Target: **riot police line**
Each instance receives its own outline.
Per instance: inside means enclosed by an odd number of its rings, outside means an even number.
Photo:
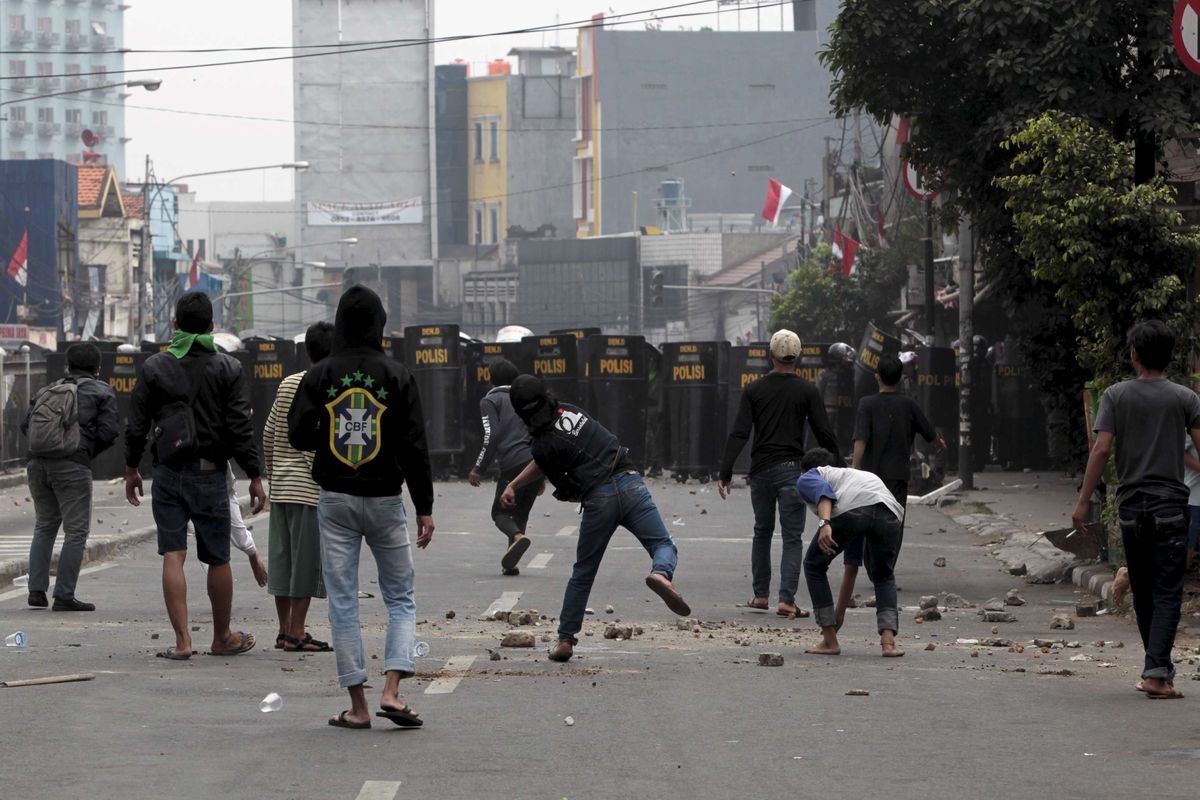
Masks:
[[[657,348],[638,335],[608,335],[596,329],[567,330],[491,344],[462,336],[458,324],[407,326],[402,337],[385,338],[384,351],[407,365],[418,385],[427,422],[428,448],[440,478],[466,474],[483,439],[478,403],[491,386],[489,366],[501,357],[511,361],[523,372],[538,376],[559,399],[584,407],[631,448],[632,460],[651,472],[668,471],[678,480],[708,480],[717,473],[727,434],[745,387],[771,369],[766,343],[734,346],[726,342],[666,342]],[[851,452],[857,402],[875,391],[874,370],[882,354],[900,355],[906,367],[901,389],[916,398],[947,442],[955,443],[958,426],[958,355],[954,348],[911,346],[871,324],[857,349],[844,342],[807,342],[802,348],[797,373],[817,386],[845,456]],[[1010,342],[991,347],[978,336],[972,346],[973,422],[977,440],[987,444],[976,449],[979,469],[991,458],[1007,469],[1035,468],[1045,466],[1045,438],[1036,433],[1043,417],[1040,396],[1023,367],[1021,356]],[[217,342],[242,363],[254,414],[255,435],[259,442],[278,384],[286,376],[309,366],[303,349],[290,340],[217,334]],[[136,348],[116,342],[98,342],[102,355],[100,379],[110,383],[117,395],[123,431],[141,362],[166,345],[147,342]],[[939,457],[919,450],[920,476],[935,483],[955,460],[953,450]],[[97,480],[123,475],[123,446],[104,452],[92,465]],[[45,353],[47,382],[64,375],[66,342],[54,353]],[[749,446],[734,467],[743,474],[749,466]]]

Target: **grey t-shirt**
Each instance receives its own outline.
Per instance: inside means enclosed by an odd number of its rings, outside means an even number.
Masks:
[[[1134,492],[1187,501],[1189,492],[1184,480],[1184,447],[1183,434],[1200,427],[1200,397],[1190,389],[1165,379],[1124,381],[1109,388],[1102,397],[1093,429],[1098,432],[1110,432],[1115,435],[1116,467],[1119,484],[1117,495],[1118,503],[1125,502]]]

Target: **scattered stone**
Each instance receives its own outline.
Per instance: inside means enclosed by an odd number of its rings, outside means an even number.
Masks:
[[[967,638],[958,638],[955,643],[959,645],[979,645],[979,639]]]
[[[1013,641],[1009,639],[999,638],[986,638],[981,641],[981,645],[986,647],[1001,648],[1010,648],[1014,646]]]
[[[594,609],[588,607],[586,608],[585,609],[585,614],[588,615],[594,615],[595,613]]]
[[[489,661],[501,661],[501,656],[499,652],[494,650],[489,650]]]
[[[1050,640],[1038,638],[1033,639],[1033,645],[1039,648],[1050,648],[1056,645],[1062,645],[1062,640]]]
[[[971,608],[974,605],[959,595],[954,593],[941,593],[939,596],[941,600],[941,605],[951,609]]]
[[[631,639],[633,635],[633,627],[610,625],[604,630],[604,638],[611,640],[619,639],[626,640]]]
[[[854,609],[858,608],[862,606],[863,599],[860,594],[854,594],[850,599],[847,604],[847,608]]]
[[[1089,602],[1081,602],[1077,603],[1075,609],[1077,617],[1092,617],[1096,616],[1100,608],[1100,602],[1091,601]]]
[[[940,598],[936,596],[922,596],[919,601],[919,608],[923,610],[931,608],[936,608],[939,606]]]
[[[1061,629],[1064,630],[1073,630],[1075,626],[1074,621],[1072,618],[1064,614],[1058,614],[1053,617],[1049,627],[1053,630]]]
[[[611,605],[606,605],[605,612],[607,614],[611,614],[615,613],[615,608]]]
[[[281,667],[281,671],[288,672],[294,672],[295,668],[291,667],[283,666],[285,667]]]
[[[944,557],[938,556],[935,560],[933,565],[938,568],[943,568],[947,566],[947,562]]]
[[[989,611],[984,613],[984,621],[991,623],[1011,623],[1016,622],[1015,616],[1011,613],[1002,611],[998,612],[994,611]]]
[[[995,635],[999,633],[999,627],[994,625],[991,629],[991,634]]]
[[[457,613],[453,610],[448,610],[445,615],[445,618],[449,620],[455,619]]]
[[[1005,611],[1005,601],[999,598],[991,598],[983,604],[980,614],[991,611],[1000,612]]]
[[[1069,660],[1072,662],[1086,662],[1095,660],[1090,655],[1086,654],[1076,654],[1078,655],[1071,656]]]
[[[1028,574],[1028,567],[1024,564],[1018,564],[1009,567],[1008,571],[1011,576],[1024,576]]]
[[[943,618],[941,612],[936,607],[924,609],[918,613],[916,620],[923,621],[939,621]]]
[[[863,606],[867,608],[876,608],[876,600],[873,596],[864,600]],[[804,616],[807,616],[807,612],[806,612]]]
[[[778,667],[784,665],[784,658],[782,654],[778,653],[760,653],[758,657],[758,662],[759,666]]]
[[[192,632],[197,632],[201,630],[200,626],[192,626],[191,628]]]
[[[1011,589],[1006,595],[1004,602],[1009,606],[1023,606],[1026,602],[1016,589]]]
[[[1056,670],[1039,670],[1037,674],[1040,675],[1069,677],[1075,675],[1075,672],[1069,669],[1060,669]]]
[[[979,651],[972,651],[970,655],[971,658],[978,658],[979,656]]]
[[[575,721],[573,716],[568,716],[564,718],[564,722],[566,726],[570,727],[575,725]]]
[[[504,636],[501,642],[501,647],[520,648],[530,648],[534,647],[536,642],[533,634],[528,632],[516,631],[508,633]]]
[[[934,643],[930,643],[925,646],[925,651],[932,651],[936,650],[936,646]]]
[[[1082,643],[1078,641],[1070,641],[1065,643],[1065,647],[1071,649],[1078,649],[1082,647]]]
[[[852,689],[845,692],[845,696],[858,696],[863,697],[870,696],[870,692],[868,690],[860,689]]]
[[[154,633],[149,637],[153,640],[155,640],[159,639],[159,633]]]
[[[695,625],[695,620],[687,619],[676,620],[676,629],[683,631],[691,631]]]
[[[554,638],[547,634],[543,634],[540,639],[543,643],[547,643],[552,641]]]

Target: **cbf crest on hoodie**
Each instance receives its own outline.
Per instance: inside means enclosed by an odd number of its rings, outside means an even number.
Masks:
[[[313,478],[324,490],[360,496],[387,496],[399,494],[403,483],[407,483],[417,514],[431,514],[433,497],[432,478],[426,443],[425,424],[416,383],[403,364],[383,354],[381,341],[387,315],[378,296],[368,288],[356,285],[346,290],[339,303],[334,326],[334,341],[331,355],[308,370],[289,413],[289,440],[298,450],[314,452]]]

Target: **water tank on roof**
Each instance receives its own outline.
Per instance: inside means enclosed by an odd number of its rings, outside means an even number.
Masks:
[[[512,68],[510,62],[504,59],[495,59],[488,63],[488,76],[507,75],[511,74]]]
[[[676,179],[662,181],[660,185],[660,194],[662,198],[664,206],[677,205],[683,196],[683,181]]]

